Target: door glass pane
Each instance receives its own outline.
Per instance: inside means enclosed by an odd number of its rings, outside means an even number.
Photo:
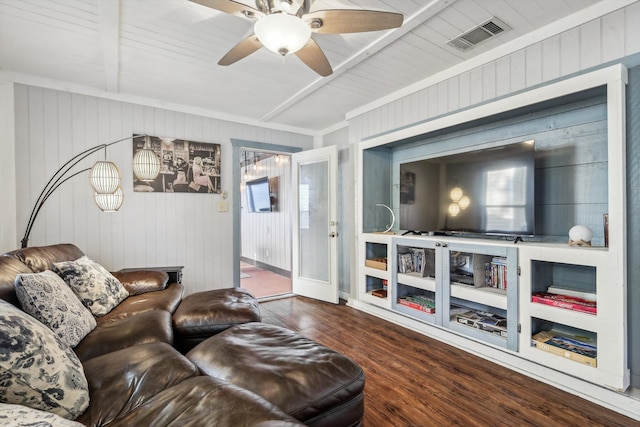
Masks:
[[[328,162],[322,162],[300,165],[299,170],[299,240],[300,244],[299,269],[301,277],[329,282],[329,201],[328,178]]]

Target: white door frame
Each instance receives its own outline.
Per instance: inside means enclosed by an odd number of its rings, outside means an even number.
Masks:
[[[243,149],[249,149],[249,151],[261,151],[290,154],[302,151],[301,147],[295,147],[231,138],[232,152],[232,197],[231,212],[233,219],[233,243],[232,241],[233,251],[233,287],[240,287],[240,280],[241,236],[241,219],[240,215],[241,211],[240,194],[241,168],[240,167],[241,158],[240,154]]]

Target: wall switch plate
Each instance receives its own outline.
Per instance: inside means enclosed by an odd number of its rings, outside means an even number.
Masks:
[[[225,200],[220,200],[222,201],[218,201],[218,212],[227,212],[228,210],[228,202]]]

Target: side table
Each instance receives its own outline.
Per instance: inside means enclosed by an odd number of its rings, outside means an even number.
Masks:
[[[148,270],[161,271],[166,272],[169,276],[169,283],[175,283],[182,284],[182,273],[184,266],[169,266],[167,267],[147,267],[125,268],[118,271],[121,272],[128,272],[138,270]]]

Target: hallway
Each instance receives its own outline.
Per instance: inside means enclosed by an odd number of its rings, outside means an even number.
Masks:
[[[257,298],[262,298],[291,293],[292,287],[291,278],[283,276],[278,274],[241,261],[241,276],[240,285],[251,292]]]

